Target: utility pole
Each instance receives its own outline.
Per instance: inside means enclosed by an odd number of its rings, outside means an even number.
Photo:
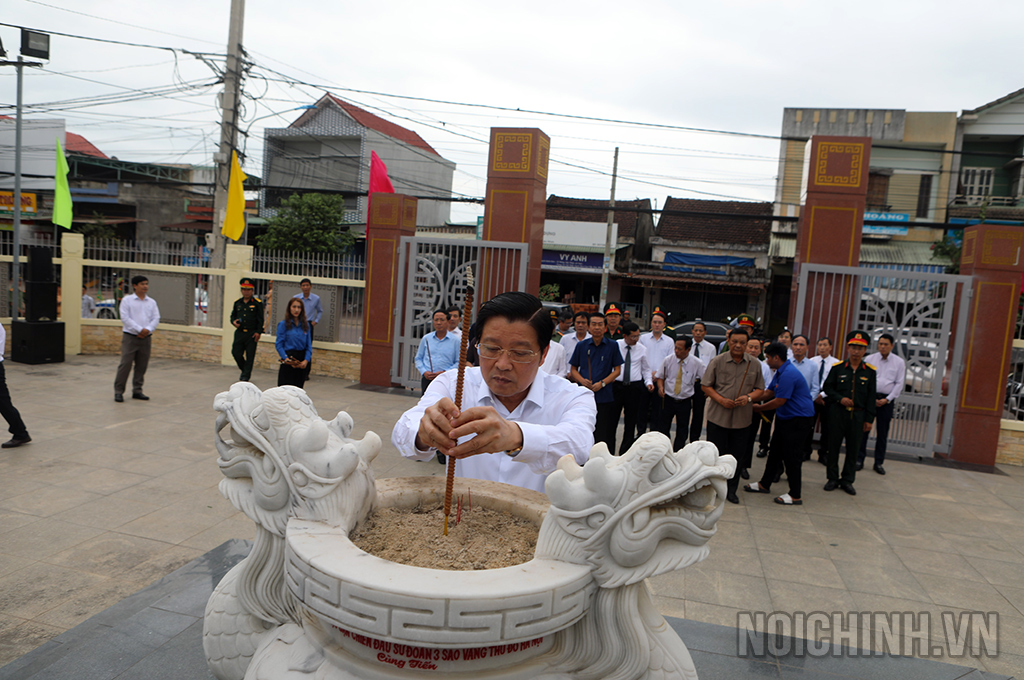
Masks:
[[[0,61],[0,66],[11,65],[16,66],[16,112],[14,186],[12,211],[13,223],[13,256],[11,272],[12,278],[12,288],[11,311],[12,320],[17,320],[19,315],[20,289],[20,262],[21,192],[21,177],[23,102],[23,70],[25,66],[42,67],[43,62],[26,62],[20,53],[16,61]],[[22,34],[22,51],[34,56],[49,57],[49,35],[23,29]],[[0,43],[0,60],[7,54]],[[36,45],[37,40],[43,41]]]
[[[220,102],[222,117],[219,150],[214,157],[216,165],[212,238],[210,244],[212,248],[211,263],[214,267],[223,268],[226,262],[225,255],[226,238],[220,233],[226,213],[228,187],[230,175],[232,150],[236,147],[238,126],[238,109],[242,80],[242,45],[244,21],[244,0],[232,0],[231,5],[224,87]],[[222,277],[211,277],[209,287],[209,317],[211,327],[221,327],[224,301],[225,282]]]
[[[611,268],[613,223],[614,221],[615,196],[619,147],[615,147],[610,199],[607,220],[606,239],[603,263],[599,307],[599,311],[603,311],[607,301],[609,277]]]

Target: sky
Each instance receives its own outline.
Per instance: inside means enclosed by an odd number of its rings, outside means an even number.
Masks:
[[[857,3],[787,0],[585,2],[522,0],[516,3],[393,0],[377,3],[246,0],[243,42],[252,64],[246,82],[242,127],[249,133],[240,143],[248,173],[262,174],[262,129],[286,126],[327,91],[419,133],[441,155],[457,164],[452,189],[456,197],[484,197],[488,133],[490,127],[539,127],[552,138],[548,194],[606,200],[610,195],[614,148],[620,147],[616,199],[650,198],[660,207],[667,196],[770,201],[773,197],[783,108],[902,108],[913,112],[969,110],[1024,87],[1019,58],[1019,27],[1024,24],[1024,1],[975,0],[969,6],[948,0],[863,0]],[[81,134],[110,156],[141,162],[210,164],[219,139],[216,74],[226,51],[230,0],[4,0],[0,36],[12,59],[20,42],[18,26],[55,33],[173,48],[169,50],[124,46],[58,35],[51,36],[51,58],[42,69],[26,69],[24,96],[27,119],[64,118],[67,130]],[[0,66],[0,114],[12,115],[16,94],[14,68]],[[474,220],[483,205],[453,204],[453,221]],[[97,96],[115,99],[100,106]]]

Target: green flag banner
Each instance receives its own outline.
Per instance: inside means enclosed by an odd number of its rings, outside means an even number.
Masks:
[[[72,226],[73,206],[67,176],[69,168],[60,142],[57,138],[56,149],[55,192],[52,222],[69,230]]]

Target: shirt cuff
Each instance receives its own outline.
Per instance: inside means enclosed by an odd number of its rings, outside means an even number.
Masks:
[[[544,426],[534,424],[515,421],[522,433],[522,450],[516,455],[515,460],[527,463],[534,461],[542,457],[547,451],[547,439],[544,433]]]

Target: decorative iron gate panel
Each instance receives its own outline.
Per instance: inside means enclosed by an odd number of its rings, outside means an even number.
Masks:
[[[834,340],[834,355],[841,358],[845,355],[844,337],[849,330],[866,330],[872,336],[872,349],[882,333],[890,333],[895,339],[895,352],[907,363],[907,375],[903,395],[897,400],[888,441],[888,450],[925,456],[949,452],[954,408],[962,363],[963,345],[969,297],[971,293],[971,277],[885,268],[802,264],[800,268],[794,332],[809,335],[812,349],[819,337],[828,336]],[[874,434],[868,441],[869,457],[873,449]]]
[[[504,242],[420,237],[402,237],[400,243],[397,298],[394,313],[396,332],[391,373],[393,382],[412,388],[420,388],[421,376],[414,363],[421,337],[433,330],[432,316],[435,311],[456,305],[462,308],[465,299],[466,269],[471,266],[478,284],[473,306],[474,316],[484,296],[493,297],[486,289],[502,291],[525,290],[528,259],[528,245]],[[487,266],[486,279],[481,273],[483,265]]]

